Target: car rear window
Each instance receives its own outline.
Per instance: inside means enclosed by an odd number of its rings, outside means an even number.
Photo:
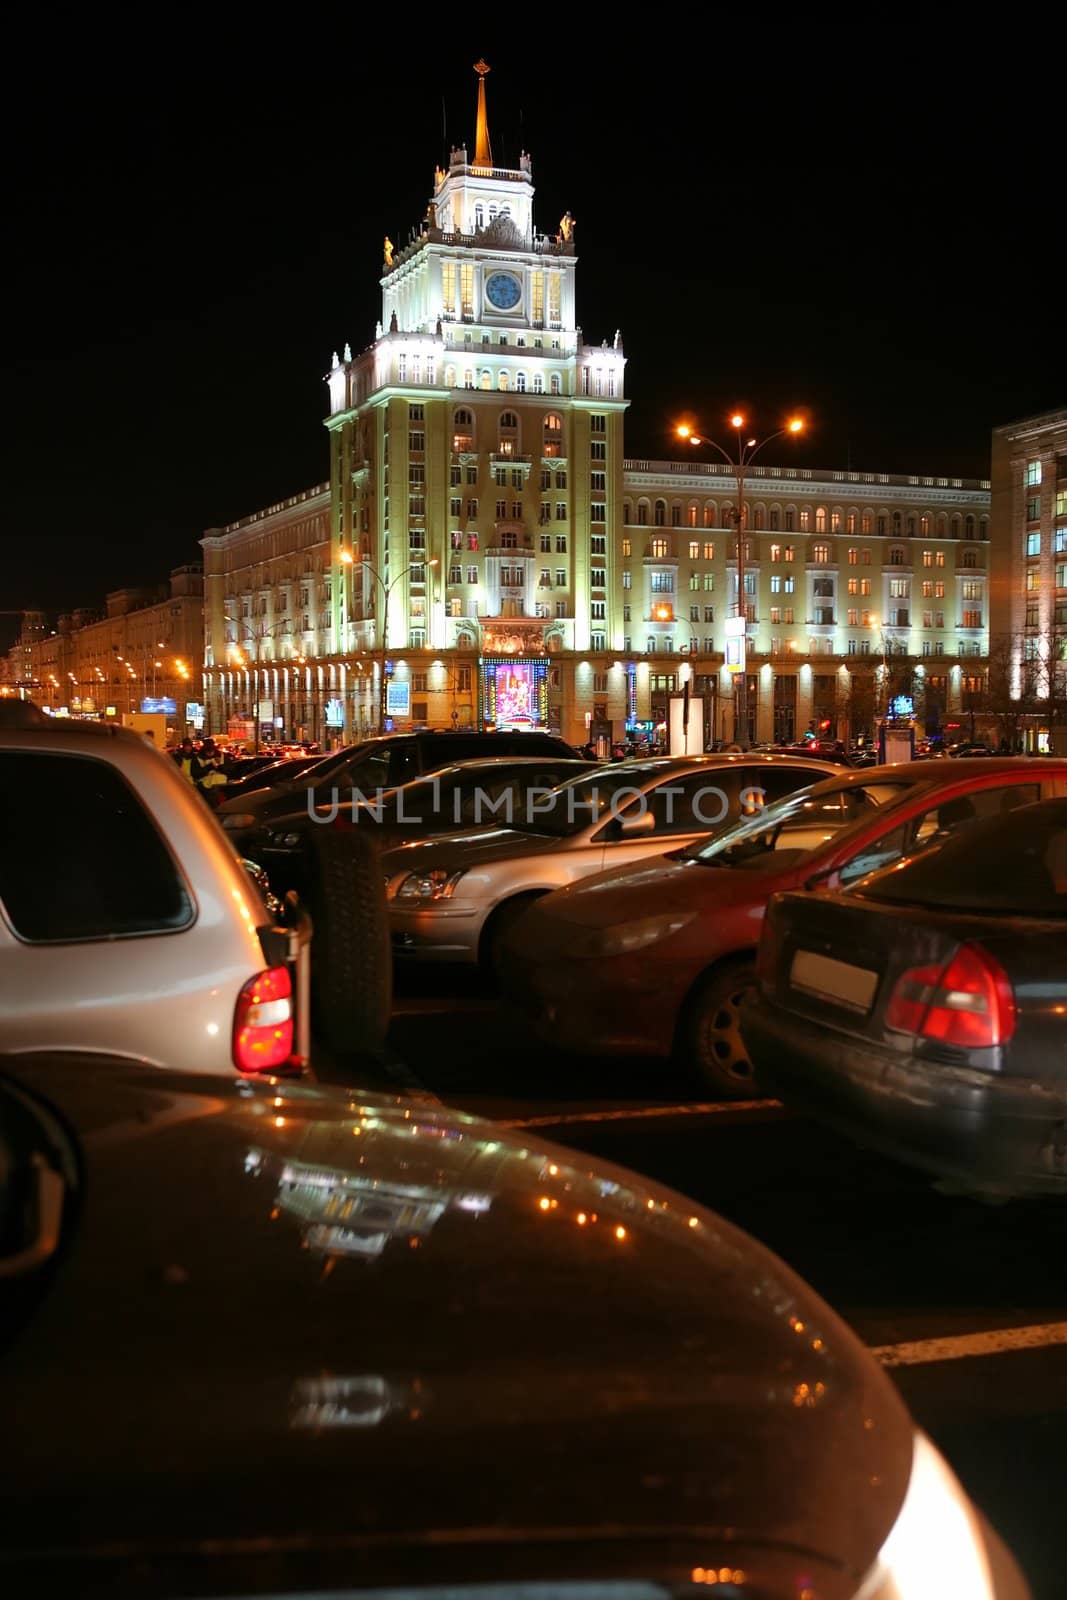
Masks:
[[[1067,915],[1067,799],[1057,799],[1021,807],[998,816],[972,821],[929,850],[860,884],[855,892],[864,898],[887,902],[917,904],[939,909],[1057,917]]]
[[[167,845],[136,795],[116,768],[94,758],[56,753],[0,751],[0,904],[14,933],[23,941],[45,943],[98,940],[179,930],[193,919],[193,905]]]

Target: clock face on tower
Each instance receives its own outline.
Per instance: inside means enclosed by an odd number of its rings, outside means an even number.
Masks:
[[[508,272],[494,272],[488,276],[485,282],[485,294],[490,303],[497,309],[506,311],[516,307],[521,297],[521,286],[518,278]]]

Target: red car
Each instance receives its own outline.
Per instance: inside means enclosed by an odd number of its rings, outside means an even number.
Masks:
[[[512,930],[506,966],[512,1001],[527,1012],[545,1042],[584,1054],[673,1054],[718,1094],[735,1097],[753,1092],[755,1079],[739,1027],[739,1004],[754,979],[755,954],[767,901],[779,890],[845,885],[946,835],[970,820],[1067,793],[1067,760],[1014,758],[968,763],[913,762],[848,772],[791,795],[702,844],[596,875],[537,901]]]

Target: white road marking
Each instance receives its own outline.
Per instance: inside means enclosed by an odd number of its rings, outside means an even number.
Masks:
[[[914,1341],[869,1348],[869,1353],[885,1367],[930,1364],[962,1358],[995,1355],[1011,1351],[1040,1348],[1067,1344],[1067,1321],[1019,1327],[995,1329],[976,1333]]]
[[[498,1119],[504,1126],[518,1128],[550,1127],[576,1124],[672,1117],[706,1116],[780,1108],[782,1103],[773,1099],[755,1099],[718,1102],[676,1104],[635,1108],[562,1113],[515,1119]]]

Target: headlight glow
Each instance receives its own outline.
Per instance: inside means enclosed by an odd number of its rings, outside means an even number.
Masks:
[[[298,848],[302,842],[302,836],[297,832],[289,830],[277,832],[268,831],[268,840],[272,848],[293,849]]]
[[[426,871],[409,874],[400,884],[395,893],[396,900],[406,902],[429,903],[450,899],[466,869],[460,869],[450,872],[442,867]]]
[[[969,1600],[997,1600],[982,1531],[972,1507],[950,1468],[924,1434],[915,1433],[911,1475],[904,1503],[879,1555],[878,1563],[856,1600]]]
[[[256,819],[251,813],[228,813],[223,815],[222,822],[224,830],[236,830],[254,826]]]

